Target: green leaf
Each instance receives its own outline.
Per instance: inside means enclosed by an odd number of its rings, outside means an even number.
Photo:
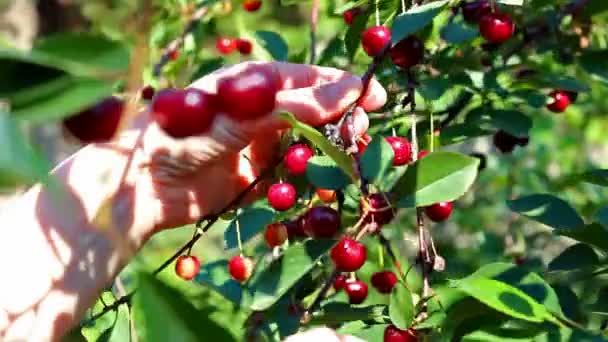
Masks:
[[[568,183],[574,183],[580,181],[598,185],[603,186],[608,186],[608,169],[595,169],[573,176],[568,179]]]
[[[354,336],[365,341],[374,342],[378,342],[383,341],[384,332],[388,324],[380,324],[368,325],[363,322],[359,321],[353,321],[342,326],[338,331],[341,334],[346,334]]]
[[[471,40],[479,36],[479,31],[466,24],[462,22],[455,22],[451,21],[445,26],[441,30],[441,37],[447,42],[453,44],[460,44],[466,41]]]
[[[469,189],[476,177],[478,169],[479,159],[452,152],[444,152],[440,151],[432,153],[409,166],[407,170],[394,187],[393,194],[398,201],[397,206],[401,208],[409,208],[427,206],[437,202],[452,201],[463,195]]]
[[[410,35],[420,30],[432,22],[435,17],[442,11],[449,1],[450,0],[443,0],[427,3],[413,8],[398,16],[395,20],[392,27],[392,43],[395,44]]]
[[[462,143],[472,138],[490,135],[494,133],[494,131],[486,129],[479,127],[478,123],[464,122],[466,123],[454,124],[450,124],[447,128],[442,129],[441,133],[439,137],[441,146],[446,146],[448,145]]]
[[[387,172],[391,168],[394,157],[394,152],[390,144],[382,137],[375,136],[365,150],[361,158],[361,166],[362,176],[366,178],[369,182],[374,183],[383,179]]]
[[[585,51],[579,59],[580,66],[595,79],[604,83],[608,83],[608,50],[597,50],[593,51]]]
[[[355,18],[354,22],[349,27],[346,33],[344,38],[344,42],[346,50],[348,57],[352,60],[361,46],[361,37],[363,32],[367,27],[367,23],[369,16],[370,18],[371,11],[366,11]]]
[[[345,48],[344,41],[338,37],[334,37],[321,52],[319,55],[317,62],[318,65],[327,65],[331,63],[336,57],[341,56],[345,56]]]
[[[273,58],[277,61],[287,61],[289,52],[288,50],[288,46],[284,39],[277,33],[272,31],[256,31],[255,36],[257,40],[263,48],[267,50]]]
[[[570,228],[556,229],[556,233],[560,235],[569,237],[580,242],[586,243],[597,247],[605,252],[608,252],[608,228],[600,224],[596,223],[584,225],[574,228]]]
[[[408,289],[403,284],[399,283],[393,288],[390,296],[389,315],[393,324],[400,329],[407,330],[411,327],[414,317],[414,307],[412,295]]]
[[[542,322],[546,320],[554,320],[545,307],[520,290],[503,282],[491,279],[479,277],[468,277],[461,280],[453,281],[452,285],[492,308],[507,315],[526,321],[535,322]]]
[[[538,222],[552,227],[558,229],[574,229],[584,225],[584,221],[572,207],[567,202],[549,194],[534,194],[507,201],[507,205],[511,210]]]
[[[257,203],[241,210],[239,214],[233,219],[227,228],[224,233],[224,238],[225,248],[230,249],[238,247],[236,226],[238,221],[240,227],[241,241],[244,243],[250,240],[264,230],[268,224],[272,223],[275,217],[275,211],[269,207],[259,203]]]
[[[310,240],[300,244],[296,244],[291,246],[286,250],[281,258],[274,261],[265,269],[260,273],[258,277],[249,283],[249,287],[253,294],[253,298],[251,309],[259,311],[265,310],[275,303],[304,276],[310,272],[317,262],[336,242],[332,240]]]
[[[347,303],[332,302],[322,306],[320,310],[312,316],[310,324],[331,325],[360,320],[365,321],[370,321],[383,322],[388,320],[387,309],[385,305],[374,305],[362,307],[354,307]]]
[[[351,183],[350,178],[344,172],[332,159],[327,156],[316,156],[308,160],[306,171],[306,175],[309,182],[316,187],[326,189],[339,190]]]
[[[606,206],[599,209],[596,214],[596,217],[599,223],[605,227],[608,228],[608,206]]]
[[[549,271],[561,271],[574,270],[585,267],[596,265],[599,263],[599,259],[595,251],[588,245],[579,243],[569,247],[566,249],[549,263],[548,268]]]
[[[225,298],[237,305],[241,305],[246,299],[246,293],[239,282],[234,281],[228,271],[228,260],[220,260],[209,263],[204,263],[195,279],[195,281],[212,289],[220,294]]]
[[[281,117],[289,123],[295,131],[303,136],[310,141],[325,154],[334,160],[336,163],[351,179],[355,179],[352,159],[344,152],[340,150],[328,140],[318,131],[312,127],[297,120],[292,114],[282,112]]]
[[[114,324],[111,330],[107,331],[97,342],[117,342],[128,341],[130,338],[130,320],[129,309],[128,305],[124,304],[118,307],[116,319]]]
[[[521,137],[524,136],[528,136],[529,132],[532,127],[532,121],[529,117],[522,113],[518,111],[510,110],[496,110],[487,112],[488,115],[490,115],[490,120],[491,124],[495,127],[503,130],[513,135]]]

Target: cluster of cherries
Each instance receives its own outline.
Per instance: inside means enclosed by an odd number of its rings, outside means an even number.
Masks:
[[[223,55],[228,55],[235,51],[239,51],[241,55],[248,55],[252,53],[253,47],[252,43],[248,39],[242,38],[218,37],[216,41],[216,48],[219,53]]]

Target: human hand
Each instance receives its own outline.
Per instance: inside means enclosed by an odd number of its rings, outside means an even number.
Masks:
[[[339,335],[334,331],[328,328],[319,328],[313,329],[289,337],[283,342],[306,342],[311,341],[334,342],[363,342],[363,340],[352,336],[344,335]]]
[[[277,115],[283,112],[290,112],[298,119],[315,127],[338,119],[348,107],[358,99],[363,87],[360,77],[336,69],[290,63],[260,63],[248,62],[221,69],[196,81],[191,87],[199,88],[213,94],[217,93],[217,82],[224,77],[238,74],[250,68],[265,68],[276,77],[280,89],[276,96],[275,111],[259,119],[238,122],[222,114],[218,115],[209,131],[203,135],[177,140],[167,135],[152,121],[144,133],[143,147],[147,160],[147,170],[143,173],[145,180],[150,186],[150,204],[144,207],[154,208],[157,230],[191,223],[202,216],[218,212],[254,180],[257,175],[276,160],[280,151],[280,137],[283,130],[290,126]],[[366,112],[380,108],[386,102],[386,94],[379,82],[373,81],[353,116],[355,134],[360,135],[368,129],[368,121]],[[248,198],[250,200],[262,194],[264,186],[256,188]]]

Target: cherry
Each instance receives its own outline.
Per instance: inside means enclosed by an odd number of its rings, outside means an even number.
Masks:
[[[375,193],[370,195],[367,199],[368,208],[369,212],[366,217],[365,220],[366,223],[374,222],[380,225],[380,226],[389,223],[394,217],[394,211],[387,199],[389,194]],[[365,205],[362,200],[362,209]]]
[[[254,12],[259,10],[262,5],[262,1],[260,0],[247,0],[243,2],[243,7],[246,11],[250,12]]]
[[[269,247],[273,247],[280,246],[286,241],[288,237],[288,233],[287,228],[284,224],[280,223],[272,223],[274,224],[269,224],[266,228],[264,236],[267,243]]]
[[[176,260],[175,269],[176,274],[180,277],[185,280],[192,280],[199,272],[201,265],[200,261],[196,256],[192,256],[182,255]]]
[[[385,329],[383,342],[416,342],[417,340],[414,329],[402,330],[391,324]]]
[[[75,137],[84,143],[103,142],[111,140],[117,132],[125,105],[121,99],[114,97],[108,97],[100,102],[87,109],[86,109],[75,115],[65,119],[63,122],[64,127]]]
[[[229,261],[228,266],[228,270],[230,274],[233,279],[242,283],[247,281],[250,277],[252,273],[254,265],[253,261],[250,258],[242,256],[235,256]]]
[[[363,282],[358,280],[356,281],[350,281],[346,282],[345,286],[345,290],[349,298],[349,303],[354,305],[355,304],[360,304],[367,298],[368,292],[368,286]]]
[[[551,111],[557,113],[564,112],[571,103],[571,99],[566,91],[559,90],[555,90],[548,95],[553,98],[553,102],[549,103],[546,107]]]
[[[373,139],[366,133],[365,133],[358,139],[357,143],[358,151],[360,155],[363,155],[367,147],[371,141]]]
[[[335,210],[329,207],[321,206],[310,208],[303,218],[303,222],[302,222],[304,231],[310,236],[316,238],[333,238],[340,228],[341,222],[339,213]]]
[[[377,289],[379,293],[387,294],[391,292],[393,288],[396,284],[398,280],[396,275],[391,271],[383,271],[381,272],[377,272],[372,275],[371,279],[371,283],[373,287]]]
[[[498,130],[494,135],[493,140],[495,147],[503,153],[508,153],[512,152],[517,145],[524,146],[528,145],[529,139],[528,137],[520,138],[512,135],[502,130]]]
[[[502,13],[495,12],[493,13],[489,13],[482,17],[479,23],[480,34],[489,42],[495,44],[504,42],[512,36],[515,30],[515,26],[511,18],[507,15]]]
[[[397,66],[406,69],[418,64],[422,61],[424,54],[424,45],[421,40],[414,36],[409,36],[399,42],[389,50],[389,54],[393,63]]]
[[[240,38],[236,41],[236,45],[239,52],[243,55],[248,55],[252,53],[253,47],[252,43],[248,39]]]
[[[365,245],[362,244],[350,238],[343,238],[331,249],[330,256],[335,265],[337,270],[343,272],[353,272],[361,268],[367,259],[367,251]]]
[[[308,161],[314,154],[313,150],[307,145],[302,143],[298,143],[290,146],[285,154],[284,160],[284,164],[288,172],[293,175],[300,175],[305,173]]]
[[[294,186],[288,183],[276,183],[271,185],[268,191],[267,196],[270,204],[275,210],[280,211],[285,211],[291,208],[295,204],[296,200],[296,191]]]
[[[437,222],[445,221],[451,215],[453,208],[452,202],[439,202],[425,208],[425,213],[432,221]]]
[[[141,89],[141,95],[142,99],[146,100],[150,100],[154,97],[155,93],[155,88],[149,85],[148,85]]]
[[[333,286],[335,291],[339,291],[343,289],[344,289],[348,279],[347,276],[343,275],[344,274],[340,274],[334,279]]]
[[[179,50],[175,49],[173,50],[171,50],[168,54],[168,58],[172,61],[174,61],[178,59],[180,55],[180,54]]]
[[[491,6],[488,0],[474,0],[476,1],[462,3],[461,6],[463,17],[466,22],[473,24],[479,22],[482,17],[491,12]]]
[[[234,39],[226,37],[218,37],[216,41],[216,48],[219,53],[225,55],[227,55],[231,53],[236,50],[237,46],[237,41]]]
[[[269,114],[274,110],[276,94],[278,90],[278,83],[271,66],[252,65],[253,66],[236,75],[224,78],[219,81],[218,86],[219,103],[221,111],[227,114],[232,118],[239,121],[256,119]]]
[[[336,193],[334,190],[318,188],[316,191],[317,196],[318,196],[321,201],[322,202],[327,204],[332,203],[336,201]]]
[[[384,26],[373,26],[364,31],[362,35],[362,46],[365,52],[371,57],[375,57],[379,55],[391,40],[391,33],[390,29]]]
[[[394,153],[393,166],[399,166],[407,164],[411,161],[411,146],[407,138],[395,136],[389,136],[384,139],[390,144],[393,149]]]
[[[169,135],[175,138],[183,138],[198,135],[207,132],[212,125],[216,111],[216,97],[199,89],[190,88],[185,90],[171,89],[167,89],[160,92],[156,95],[152,103],[152,116],[159,126]]]
[[[417,159],[421,159],[426,156],[430,154],[430,152],[426,150],[421,150],[418,152]]]
[[[353,23],[356,18],[357,17],[363,13],[362,9],[358,7],[354,7],[344,12],[343,15],[344,22],[349,26],[353,24]]]
[[[304,222],[303,216],[301,216],[293,220],[286,222],[285,225],[286,226],[289,239],[293,240],[295,239],[308,237],[303,227],[303,220]]]

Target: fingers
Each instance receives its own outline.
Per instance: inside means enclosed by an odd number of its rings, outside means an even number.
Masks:
[[[340,336],[334,331],[328,328],[317,328],[305,332],[290,336],[283,342],[299,342],[312,341],[335,342],[363,342],[363,340],[350,336]]]

